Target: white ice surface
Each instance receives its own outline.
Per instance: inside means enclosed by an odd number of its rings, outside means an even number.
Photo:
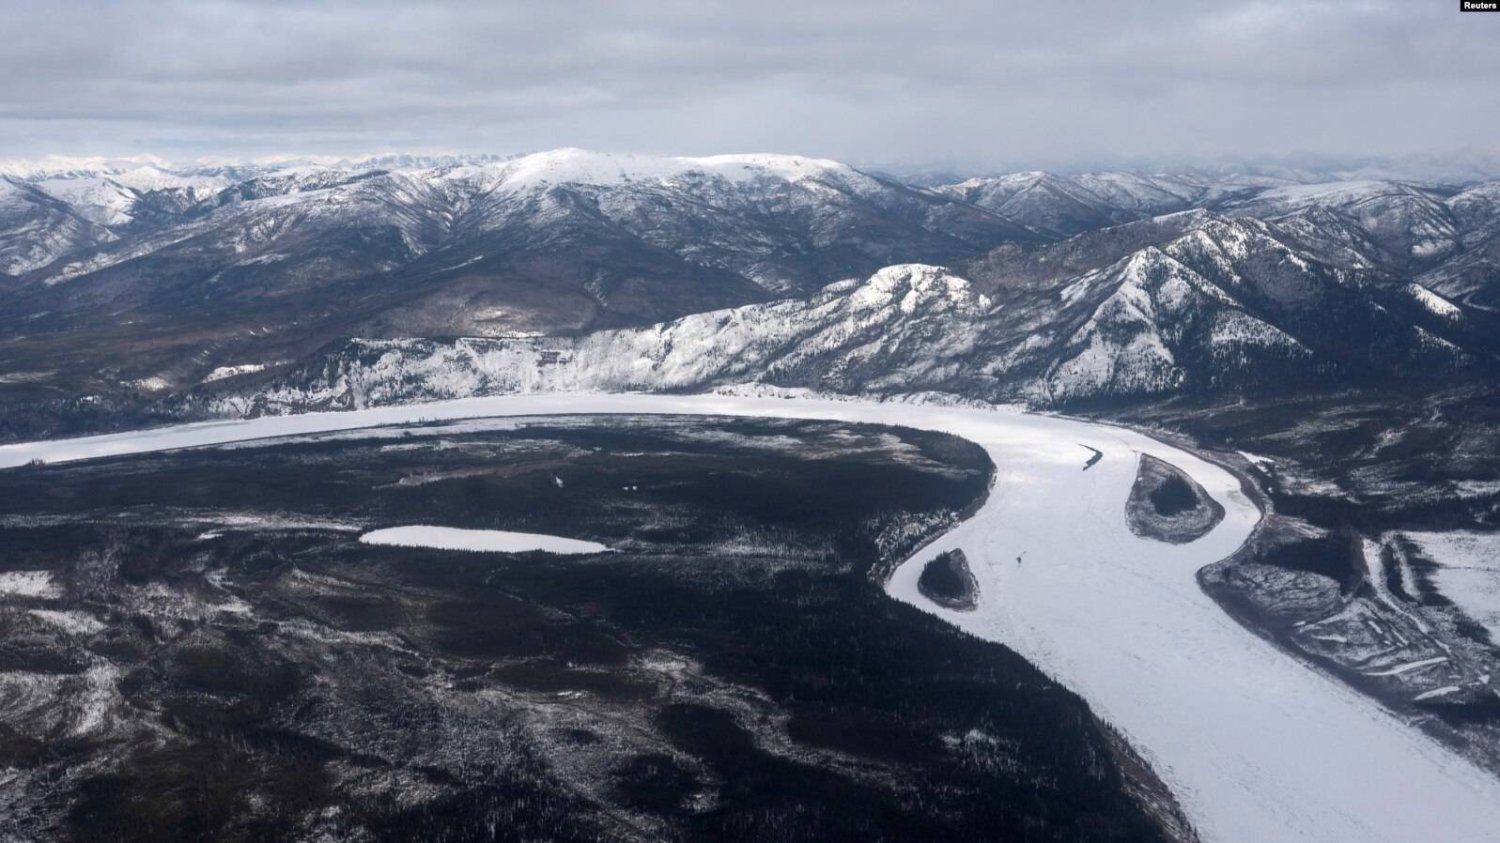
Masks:
[[[436,526],[413,525],[374,530],[361,536],[360,541],[365,544],[432,548],[471,551],[493,551],[514,553],[540,551],[558,554],[586,554],[606,552],[610,550],[607,546],[593,542],[548,535],[508,531],[465,529]]]
[[[889,592],[981,637],[1008,645],[1085,698],[1141,751],[1178,795],[1190,818],[1207,841],[1494,841],[1500,831],[1500,781],[1422,735],[1349,688],[1302,665],[1233,622],[1195,583],[1196,570],[1233,552],[1246,539],[1260,515],[1227,471],[1136,433],[1079,421],[966,408],[725,396],[546,394],[502,397],[218,423],[0,447],[0,466],[19,466],[36,457],[51,462],[428,419],[575,413],[646,413],[821,418],[901,425],[950,432],[984,445],[997,467],[996,487],[979,512],[897,568]],[[1122,515],[1140,453],[1150,453],[1185,470],[1226,508],[1225,520],[1204,538],[1186,545],[1166,545],[1132,535]],[[963,548],[982,587],[977,612],[948,612],[921,598],[914,585],[923,562],[952,547]],[[1102,450],[1104,459],[1084,473],[1079,443]]]

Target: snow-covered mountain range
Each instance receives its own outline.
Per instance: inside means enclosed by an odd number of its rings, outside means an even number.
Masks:
[[[852,391],[938,390],[1043,403],[1252,388],[1318,378],[1424,379],[1487,371],[1495,361],[1495,309],[1500,306],[1500,182],[1439,184],[1247,169],[1065,174],[1025,172],[924,188],[827,160],[780,155],[654,157],[560,150],[512,158],[417,156],[174,166],[158,160],[0,162],[0,401],[13,408],[79,400],[150,401],[196,389],[198,405],[352,403],[557,386],[680,388],[749,381]]]
[[[1419,285],[1384,287],[1328,265],[1276,239],[1269,224],[1194,211],[1148,222],[1154,242],[1119,255],[1095,251],[1092,265],[1031,277],[999,255],[970,265],[971,279],[931,264],[904,264],[831,285],[814,296],[694,314],[661,325],[600,331],[580,337],[352,341],[267,387],[217,400],[215,410],[235,414],[356,407],[491,394],[563,390],[686,390],[751,382],[847,393],[942,392],[989,400],[1017,400],[1050,407],[1075,401],[1304,384],[1336,374],[1344,378],[1455,374],[1484,368],[1493,345],[1466,309]],[[1027,254],[1030,265],[1067,264],[1066,251],[1086,245],[1079,239]]]

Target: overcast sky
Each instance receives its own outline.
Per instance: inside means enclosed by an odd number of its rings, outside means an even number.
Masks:
[[[0,53],[0,157],[153,153],[167,158],[407,150],[510,153],[564,146],[657,153],[796,152],[879,166],[967,164],[1055,166],[1182,158],[1390,154],[1500,149],[1500,15],[1460,14],[1451,0],[1383,2],[1090,2],[736,0],[409,2],[107,2],[0,0],[6,34]]]

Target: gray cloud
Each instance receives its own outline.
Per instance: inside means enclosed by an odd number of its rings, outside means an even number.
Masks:
[[[653,152],[792,151],[874,164],[933,163],[1066,165],[1125,160],[1316,153],[1349,156],[1496,148],[1500,119],[1500,16],[1465,15],[1437,2],[1102,3],[888,2],[646,0],[519,2],[80,2],[57,4],[0,0],[9,37],[0,55],[0,155],[157,153],[168,156],[371,151],[401,149],[508,152],[568,145]]]

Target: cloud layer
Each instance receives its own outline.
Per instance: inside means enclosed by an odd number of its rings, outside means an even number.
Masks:
[[[569,145],[649,152],[791,151],[874,164],[978,163],[1056,166],[1130,160],[1318,153],[1342,157],[1493,148],[1500,142],[1500,16],[1466,15],[1437,2],[1096,3],[888,2],[650,0],[471,2],[79,2],[60,4],[0,0],[9,35],[0,66],[0,157],[66,154],[256,155],[289,152],[355,153],[398,149],[509,152]]]

